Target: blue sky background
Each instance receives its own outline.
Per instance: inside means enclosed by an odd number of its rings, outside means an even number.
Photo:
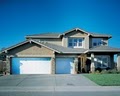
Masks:
[[[112,46],[120,48],[120,0],[0,0],[0,49],[4,47],[8,47],[24,40],[25,40],[25,35],[32,34],[36,34],[48,32],[61,32],[61,33],[65,31],[70,30],[73,28],[78,27],[86,31],[91,32],[101,33],[110,34],[114,37],[110,39],[109,45]]]

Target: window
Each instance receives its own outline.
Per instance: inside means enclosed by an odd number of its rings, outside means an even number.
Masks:
[[[83,38],[69,38],[68,43],[69,48],[70,47],[77,48],[82,48],[83,46]]]
[[[72,39],[69,39],[68,43],[69,41],[69,47],[72,47]]]
[[[103,68],[107,68],[109,63],[109,56],[104,56],[100,55],[102,56],[96,56],[95,59],[95,67],[98,68],[98,67]]]
[[[92,47],[99,46],[99,45],[103,45],[103,39],[101,38],[93,38],[92,41]]]

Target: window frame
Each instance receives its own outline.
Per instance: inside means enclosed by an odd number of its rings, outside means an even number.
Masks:
[[[103,38],[92,38],[92,47],[94,47],[98,46],[103,45]],[[96,42],[96,46],[94,45]]]
[[[96,68],[100,67],[101,68],[106,68],[111,66],[109,66],[110,60],[110,56],[108,55],[99,55],[95,56],[95,57],[94,61],[96,61],[95,66]],[[106,57],[107,61],[108,62],[103,62],[103,58],[104,60]],[[100,66],[98,66],[98,63],[100,63]],[[100,58],[99,60],[97,59]],[[104,66],[105,65],[107,66]]]
[[[68,38],[68,47],[72,47],[72,48],[83,48],[83,41],[84,41],[84,38]],[[72,46],[70,46],[70,43],[72,43]],[[78,45],[81,43],[81,46]],[[69,41],[72,40],[72,42]],[[75,40],[77,40],[76,42]],[[81,41],[81,42],[78,41]],[[81,40],[80,40],[81,39]]]

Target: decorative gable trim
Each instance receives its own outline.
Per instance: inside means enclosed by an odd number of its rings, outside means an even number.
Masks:
[[[36,44],[40,45],[44,47],[54,51],[60,53],[59,51],[49,47],[44,45],[45,44],[43,44],[39,42],[37,42],[33,40],[28,40],[24,41],[15,45],[12,46],[3,50],[2,52],[6,52],[4,53],[8,52],[8,51],[18,47],[23,45],[27,43],[32,43],[32,42]]]
[[[69,34],[70,33],[74,31],[77,31],[75,32],[79,31],[88,35],[88,36],[91,35],[87,32],[79,28],[74,28],[76,29],[73,29],[62,34],[63,35]]]

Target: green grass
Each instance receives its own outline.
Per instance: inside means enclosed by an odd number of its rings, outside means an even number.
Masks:
[[[99,85],[104,86],[120,86],[120,74],[85,74],[84,76],[88,78]]]

